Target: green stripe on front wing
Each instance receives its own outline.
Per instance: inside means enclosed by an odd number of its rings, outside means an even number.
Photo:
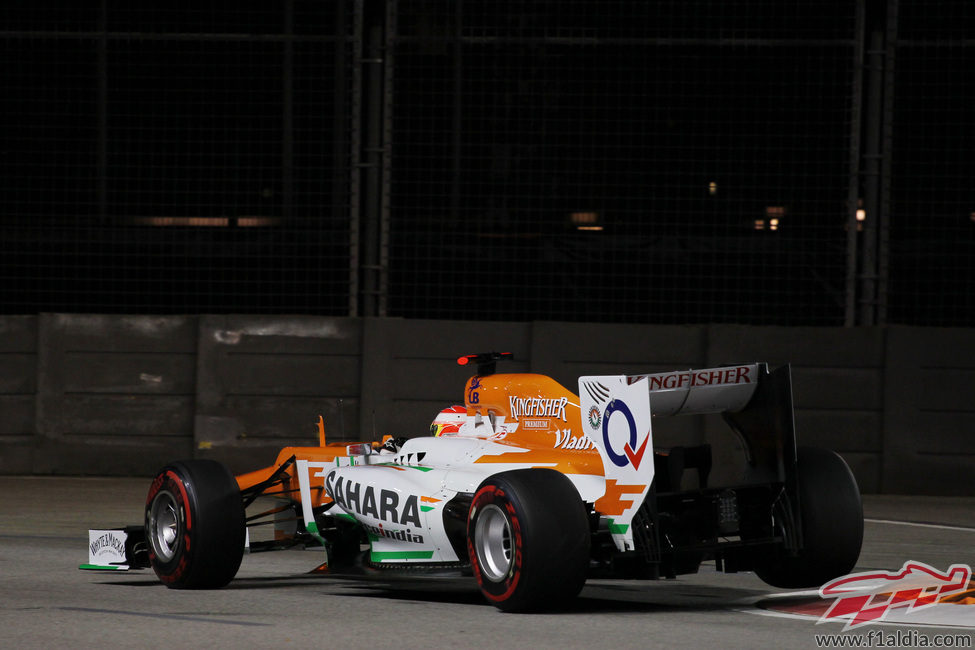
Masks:
[[[127,566],[117,565],[105,565],[85,564],[81,564],[78,569],[91,570],[120,571],[125,571],[130,568],[126,565]]]

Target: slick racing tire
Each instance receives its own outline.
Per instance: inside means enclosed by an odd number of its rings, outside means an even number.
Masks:
[[[565,475],[550,469],[524,469],[500,473],[485,480],[475,493],[469,512],[467,528],[468,550],[473,572],[486,599],[503,611],[517,612],[559,609],[576,597],[585,583],[590,553],[590,530],[586,510],[577,490]]]
[[[145,532],[151,565],[160,580],[170,588],[187,589],[217,589],[232,581],[240,566],[245,545],[245,513],[237,482],[226,466],[211,460],[191,460],[171,463],[161,470],[154,479],[147,496],[145,512]]]
[[[766,555],[755,568],[756,574],[769,585],[785,588],[801,588],[818,587],[833,579],[850,573],[858,560],[863,539],[863,516],[861,495],[854,477],[845,461],[832,450],[801,446],[797,451],[797,474],[803,546],[797,555],[791,557],[782,550]]]

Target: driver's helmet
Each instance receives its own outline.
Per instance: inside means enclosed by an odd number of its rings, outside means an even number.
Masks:
[[[465,406],[461,405],[456,405],[441,411],[431,424],[431,435],[439,437],[445,435],[454,435],[460,432],[461,427],[467,418],[467,410]]]

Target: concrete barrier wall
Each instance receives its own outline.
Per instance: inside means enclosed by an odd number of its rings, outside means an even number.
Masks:
[[[238,472],[270,464],[281,447],[288,445],[317,445],[317,416],[323,415],[334,438],[356,438],[360,415],[362,323],[356,320],[313,317],[201,316],[198,321],[197,399],[191,434],[196,456],[214,458],[227,463]]]
[[[972,345],[975,334],[972,330],[895,328],[888,333],[887,347],[888,351],[884,385],[885,406],[882,427],[882,486],[889,491],[924,494],[975,494],[975,350]]]
[[[515,359],[506,370],[545,372],[574,390],[579,374],[640,373],[759,360],[775,365],[792,363],[799,443],[837,449],[851,465],[864,492],[975,495],[975,330],[918,328],[771,328],[767,327],[610,325],[542,322],[512,323],[228,315],[184,316],[41,315],[0,317],[0,474],[150,475],[167,460],[183,457],[215,457],[239,472],[269,464],[282,446],[316,444],[318,415],[323,415],[330,440],[378,439],[384,434],[423,435],[441,407],[463,402],[462,385],[471,371],[454,363],[459,354],[491,350],[514,352]],[[655,420],[655,440],[664,445],[682,441],[709,442],[715,447],[716,464],[740,451],[717,415]]]
[[[0,320],[0,472],[33,473],[32,452],[38,440],[35,411],[38,391],[37,316],[2,316]]]

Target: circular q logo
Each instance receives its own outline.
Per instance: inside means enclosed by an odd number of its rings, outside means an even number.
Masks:
[[[626,418],[629,430],[629,440],[627,446],[631,449],[635,448],[637,443],[637,436],[635,420],[630,410],[624,402],[615,399],[610,402],[605,411],[602,430],[604,446],[607,454],[612,462],[618,466],[623,467],[628,464],[628,459],[626,455],[617,454],[611,445],[609,437],[609,425],[613,415],[617,413],[621,414]]]

